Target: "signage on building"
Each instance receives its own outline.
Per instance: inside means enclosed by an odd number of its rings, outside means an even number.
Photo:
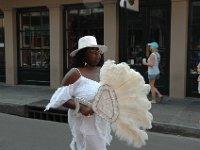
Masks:
[[[138,13],[139,9],[139,0],[120,0],[120,7],[126,8],[133,11],[137,11]]]

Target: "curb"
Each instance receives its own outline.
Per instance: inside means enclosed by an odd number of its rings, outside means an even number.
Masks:
[[[21,117],[25,117],[25,109],[24,105],[20,105],[7,103],[0,103],[0,112],[3,113],[14,115],[20,116]]]
[[[183,136],[190,137],[200,138],[200,131],[199,129],[187,127],[179,125],[180,126],[176,125],[169,124],[158,122],[153,122],[152,124],[153,128],[148,131],[162,133],[166,134],[170,134]]]
[[[0,113],[4,113],[18,116],[23,117],[35,119],[48,120],[59,122],[67,122],[66,117],[67,119],[67,116],[66,109],[55,109],[48,112],[44,112],[44,107],[38,104],[34,104],[34,103],[28,106],[26,105],[21,105],[4,103],[0,103]],[[151,129],[147,131],[160,133],[167,134],[177,135],[189,137],[200,138],[200,129],[187,127],[179,125],[180,126],[176,125],[159,122],[155,122],[153,121],[152,125],[152,129]],[[33,111],[35,115],[34,116],[30,115]],[[49,116],[49,120],[48,118]]]

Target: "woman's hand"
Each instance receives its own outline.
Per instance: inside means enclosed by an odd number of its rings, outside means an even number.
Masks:
[[[80,110],[79,111],[82,115],[87,116],[93,115],[94,113],[93,109],[82,104],[80,104]]]
[[[148,65],[146,64],[148,63],[143,61],[143,65]]]

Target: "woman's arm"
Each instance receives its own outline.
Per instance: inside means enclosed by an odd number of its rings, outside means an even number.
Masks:
[[[79,70],[74,69],[71,69],[64,77],[62,81],[61,82],[62,87],[63,86],[67,86],[67,85],[75,83],[80,77],[80,75],[78,71]]]
[[[76,82],[80,77],[80,75],[78,71],[79,70],[73,69],[71,69],[64,77],[61,83],[61,85],[66,86],[70,84],[72,84]],[[80,107],[79,112],[86,116],[91,115],[95,112],[91,109],[93,108],[90,108],[82,104],[80,104]],[[73,99],[71,99],[69,100],[63,104],[63,106],[68,108],[73,109],[75,110],[76,108],[75,100]]]
[[[143,62],[143,64],[149,67],[152,67],[154,65],[155,57],[152,53],[150,56],[150,62],[149,63],[145,62]]]

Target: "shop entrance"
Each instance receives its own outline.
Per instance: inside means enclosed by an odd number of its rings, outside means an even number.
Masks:
[[[157,83],[157,86],[163,94],[168,95],[169,93],[169,55],[170,49],[169,51],[170,43],[170,1],[162,0],[140,0],[139,12],[130,11],[129,9],[119,8],[120,16],[120,48],[119,55],[120,62],[125,62],[129,63],[131,67],[135,69],[141,73],[148,83],[147,74],[147,67],[142,65],[142,58],[149,56],[149,52],[146,48],[147,43],[154,41],[159,42],[159,52],[161,56],[160,72],[161,70],[160,78]]]

